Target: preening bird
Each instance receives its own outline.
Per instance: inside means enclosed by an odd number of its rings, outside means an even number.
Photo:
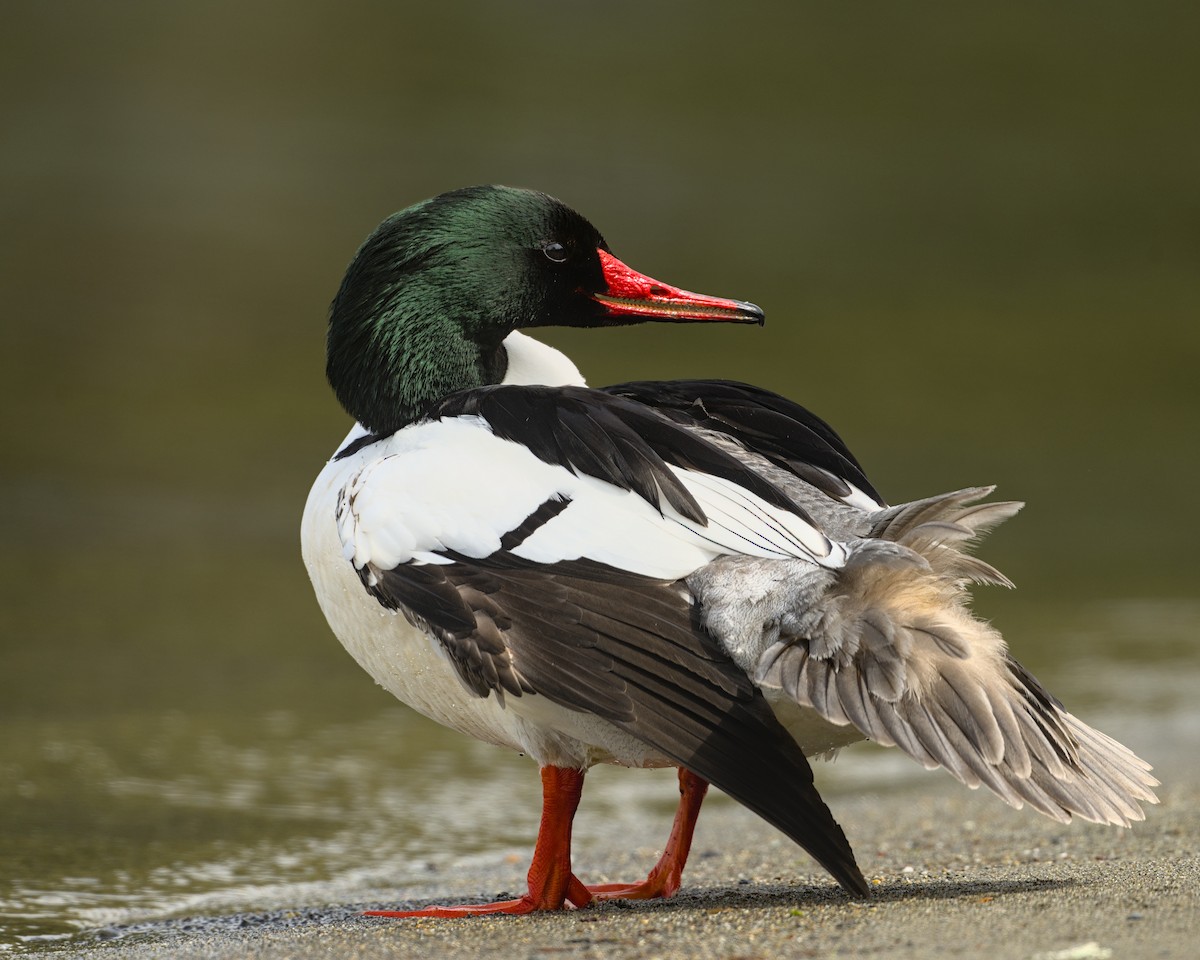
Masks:
[[[540,326],[608,327],[649,321],[763,323],[763,312],[752,303],[691,293],[639,274],[616,258],[598,231],[577,212],[539,192],[487,185],[445,193],[387,218],[358,249],[330,308],[327,377],[355,425],[316,479],[302,518],[302,552],[321,608],[342,644],[375,680],[405,703],[443,725],[533,758],[542,770],[543,812],[526,893],[516,900],[381,914],[439,917],[583,907],[595,899],[668,897],[678,889],[705,790],[712,783],[794,839],[853,896],[869,892],[848,841],[815,788],[807,758],[866,738],[1052,817],[1125,825],[1144,816],[1138,802],[1156,802],[1149,764],[1071,714],[1010,655],[1001,636],[967,609],[968,583],[1010,584],[1001,573],[968,551],[980,534],[1016,513],[1021,504],[986,500],[992,488],[971,488],[894,506],[885,503],[837,432],[800,405],[756,386],[717,380],[640,382],[590,389],[570,359],[524,332]],[[572,873],[569,838],[586,771],[596,763],[678,768],[681,800],[663,856],[641,883],[587,885]]]

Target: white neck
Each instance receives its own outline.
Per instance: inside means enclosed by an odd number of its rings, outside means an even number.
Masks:
[[[513,330],[503,342],[508,358],[507,372],[503,384],[560,386],[571,385],[586,386],[583,376],[569,358],[559,351],[519,332]]]

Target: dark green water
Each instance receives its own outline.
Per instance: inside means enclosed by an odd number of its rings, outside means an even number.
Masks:
[[[433,727],[392,704],[345,655],[322,623],[298,559],[298,520],[308,485],[347,427],[322,379],[324,310],[357,243],[386,213],[444,189],[485,180],[539,187],[591,216],[626,262],[680,286],[758,301],[769,315],[765,330],[668,327],[547,333],[598,383],[646,377],[728,376],[785,391],[835,422],[891,501],[986,481],[1030,503],[984,550],[1021,588],[979,598],[1024,661],[1080,713],[1152,758],[1185,755],[1200,738],[1196,516],[1200,268],[1200,125],[1195,107],[1200,18],[1184,4],[1015,4],[967,13],[957,5],[775,7],[715,4],[341,4],[98,4],[10,3],[0,44],[0,430],[0,950],[54,949],[59,935],[153,917],[359,900],[383,889],[419,896],[434,866],[469,869],[473,857],[526,851],[536,827],[533,766]],[[582,820],[623,818],[653,848],[673,791],[659,774],[596,774]],[[869,751],[821,772],[832,792],[888,789],[924,774]]]

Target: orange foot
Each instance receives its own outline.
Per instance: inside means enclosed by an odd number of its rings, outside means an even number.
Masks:
[[[396,918],[434,917],[447,918],[494,914],[520,915],[538,911],[553,911],[587,906],[594,900],[666,898],[673,895],[679,888],[699,811],[708,787],[706,781],[683,769],[679,770],[680,800],[670,837],[660,859],[644,882],[633,884],[612,883],[586,886],[570,871],[570,842],[572,821],[582,793],[583,771],[548,766],[541,769],[543,785],[543,814],[528,879],[529,892],[521,898],[484,904],[437,906],[411,911],[365,911],[364,916]]]
[[[696,822],[708,788],[706,781],[680,767],[679,772],[680,800],[669,839],[661,857],[644,882],[633,884],[613,883],[587,886],[588,891],[596,900],[666,898],[676,894],[681,884],[682,874],[689,854]]]
[[[520,915],[535,912],[567,909],[568,903],[575,907],[587,906],[593,898],[586,887],[572,873],[569,877],[566,893],[560,899],[544,890],[536,893],[532,890],[519,899],[480,904],[471,904],[448,906],[437,906],[411,911],[364,911],[363,916],[398,918],[430,917],[449,918],[494,914]]]

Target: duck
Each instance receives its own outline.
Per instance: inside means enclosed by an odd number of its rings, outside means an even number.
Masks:
[[[487,185],[453,190],[385,218],[354,255],[329,310],[326,375],[354,426],[321,470],[305,504],[301,532],[303,562],[331,631],[372,678],[400,701],[442,725],[533,759],[540,769],[543,806],[525,893],[513,900],[367,912],[375,916],[444,918],[582,908],[601,900],[667,898],[679,890],[702,802],[713,784],[799,844],[853,898],[871,891],[845,834],[816,788],[810,761],[862,740],[897,749],[927,769],[942,768],[969,788],[986,787],[1013,807],[1028,806],[1051,818],[1130,826],[1156,798],[1150,764],[1072,714],[1013,657],[999,632],[968,609],[971,584],[1012,586],[1007,577],[972,553],[979,537],[1022,507],[978,486],[889,506],[836,431],[801,405],[763,388],[728,380],[638,381],[591,389],[572,360],[526,332],[544,326],[604,328],[649,322],[763,324],[764,312],[751,302],[699,294],[650,278],[621,262],[591,222],[557,199],[533,190]],[[572,870],[571,833],[586,774],[595,764],[677,769],[680,800],[664,850],[643,881],[585,884]]]

